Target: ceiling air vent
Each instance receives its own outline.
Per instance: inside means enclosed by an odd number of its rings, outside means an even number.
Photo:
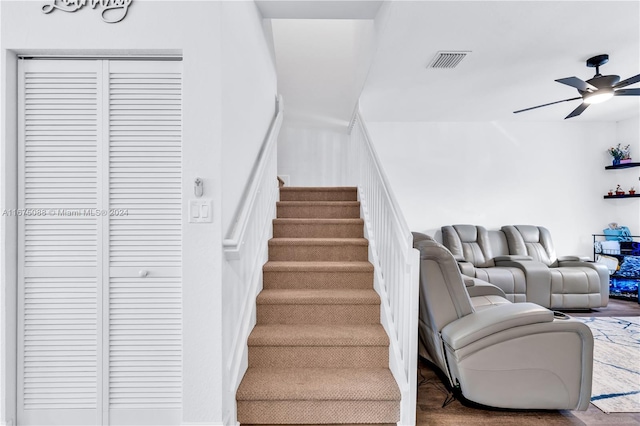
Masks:
[[[458,51],[454,52],[450,51],[439,51],[434,58],[426,68],[449,69],[454,68],[471,52],[467,51]]]

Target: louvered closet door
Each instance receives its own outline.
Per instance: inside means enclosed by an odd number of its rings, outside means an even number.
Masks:
[[[108,389],[111,424],[146,424],[180,424],[182,368],[181,319],[181,62],[121,62],[109,63],[109,202],[112,213],[109,229],[109,337],[108,348],[109,376]]]
[[[182,367],[181,340],[181,62],[67,61],[21,61],[20,83],[19,188],[19,217],[18,425],[180,424]]]
[[[101,127],[99,99],[101,70],[97,63],[71,61],[58,63],[55,67],[43,61],[22,61],[20,92],[21,96],[19,205],[25,215],[19,217],[20,244],[18,341],[18,400],[19,424],[38,424],[77,425],[96,424],[100,417],[102,367],[100,359],[102,326],[102,309],[100,271],[102,221],[83,212],[99,209],[100,181],[99,151]]]

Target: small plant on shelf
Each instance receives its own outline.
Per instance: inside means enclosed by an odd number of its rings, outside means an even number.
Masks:
[[[633,186],[628,190],[630,191],[628,191],[630,195],[634,195],[635,193],[636,192],[634,187]]]
[[[610,147],[607,151],[613,158],[613,165],[617,165],[623,163],[627,163],[631,161],[630,152],[630,145],[623,146],[619,143],[614,147]]]
[[[624,195],[624,190],[622,190],[621,186],[618,184],[616,188],[615,193],[617,195]]]

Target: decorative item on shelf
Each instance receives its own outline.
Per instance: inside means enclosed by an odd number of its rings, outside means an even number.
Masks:
[[[615,193],[617,195],[624,195],[624,190],[622,190],[621,186],[618,184],[616,188]]]
[[[633,186],[628,190],[630,191],[628,191],[630,195],[634,195],[635,193],[636,192],[634,187]]]
[[[632,235],[628,227],[624,226],[618,225],[618,223],[613,222],[607,225],[609,226],[602,231],[605,236],[605,240],[610,241],[629,242],[633,241]]]
[[[614,195],[613,194],[613,189],[610,189],[607,195],[610,196]]]
[[[615,147],[611,147],[606,151],[613,157],[612,164],[615,165],[629,163],[632,161],[630,155],[630,145],[622,146],[619,142]]]

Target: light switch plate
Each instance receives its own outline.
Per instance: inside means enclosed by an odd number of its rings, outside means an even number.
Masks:
[[[189,222],[194,223],[211,223],[213,218],[212,209],[212,199],[199,199],[193,200],[193,199],[189,201]]]

